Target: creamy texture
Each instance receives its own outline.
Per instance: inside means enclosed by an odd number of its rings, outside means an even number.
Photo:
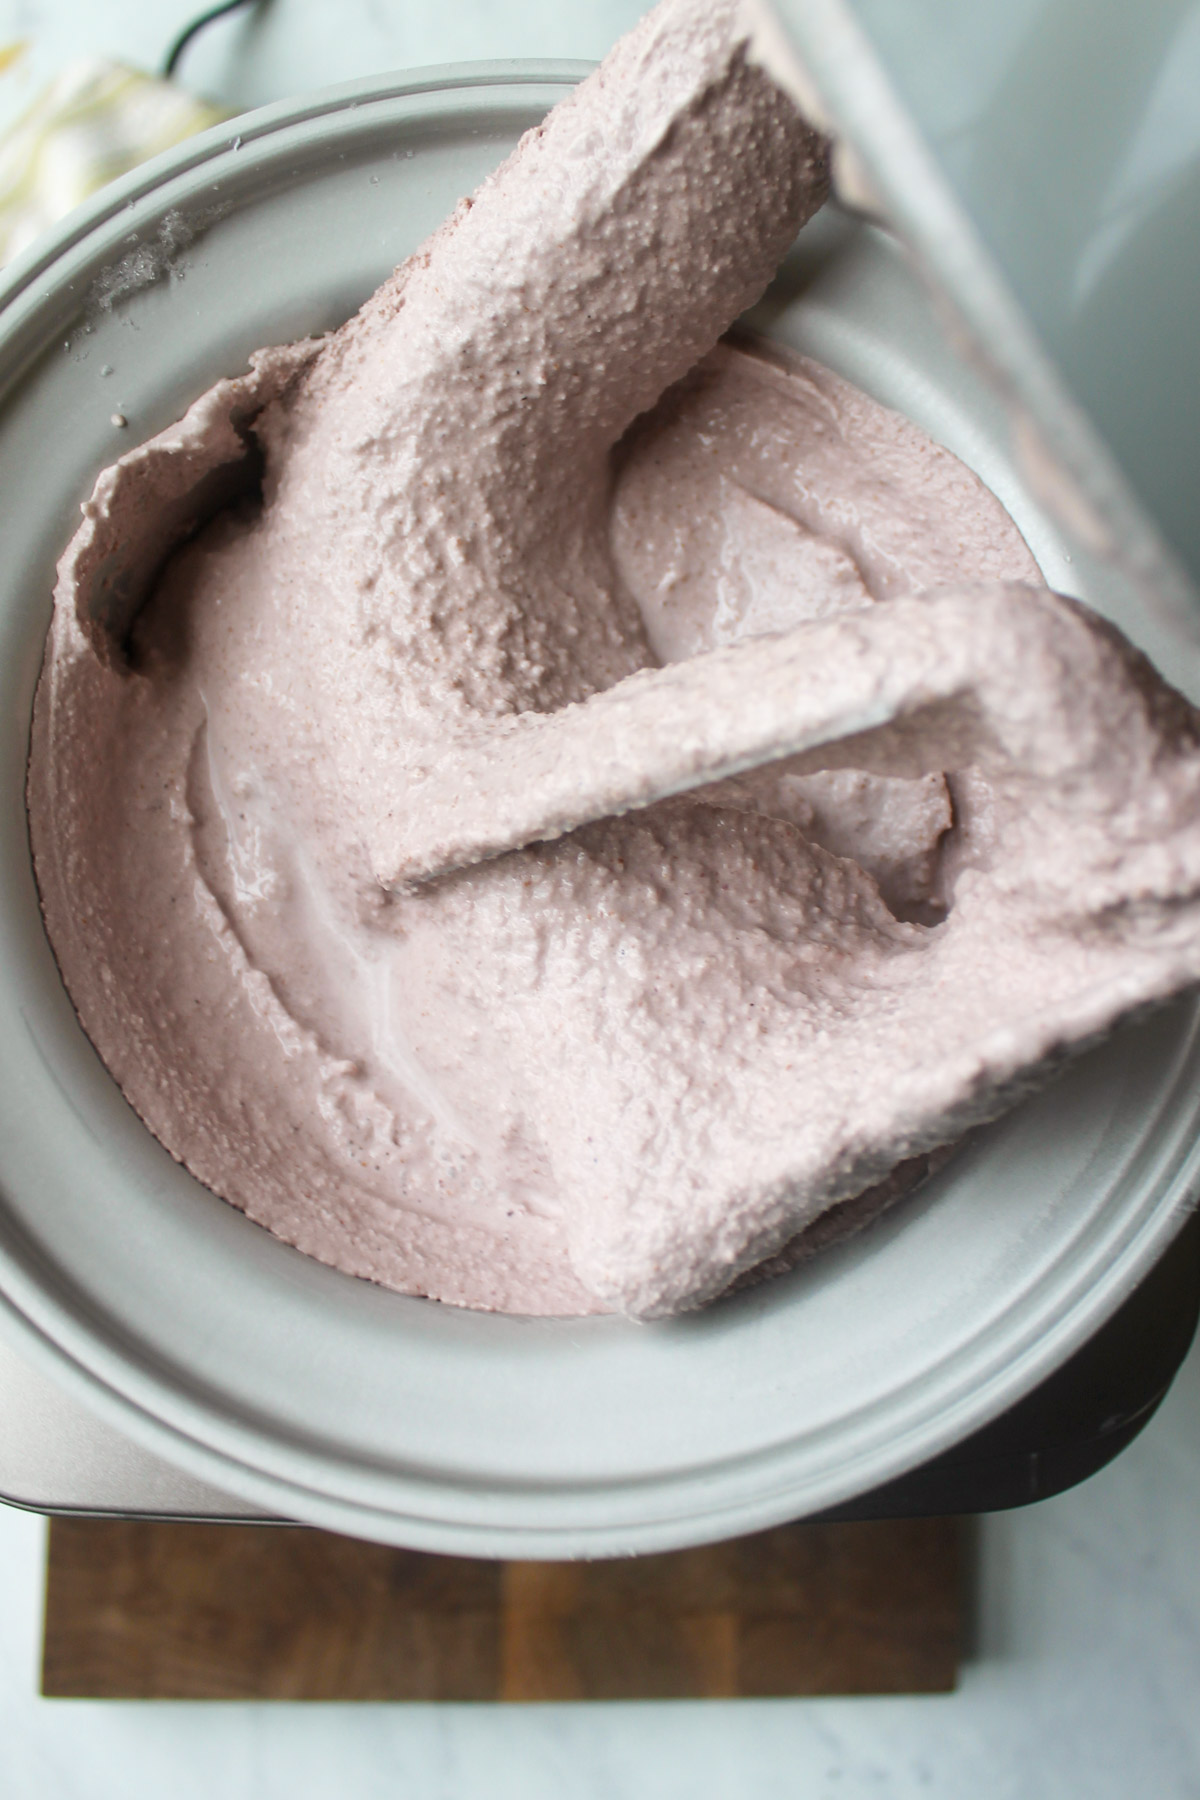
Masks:
[[[272,350],[102,477],[63,565],[34,726],[29,817],[48,930],[85,1029],[146,1123],[200,1179],[291,1243],[352,1273],[461,1304],[543,1313],[615,1309],[650,1318],[703,1302],[881,1180],[1005,1105],[1046,1061],[1200,974],[1200,769],[1195,716],[1111,630],[1041,589],[1031,556],[1000,505],[952,456],[824,369],[713,339],[757,293],[825,188],[824,147],[748,55],[739,8],[667,0],[349,324],[326,342]],[[618,722],[676,680],[692,711],[659,715],[701,758],[752,698],[816,732],[795,756],[405,892],[392,892],[405,818],[454,770],[482,793],[491,733],[517,734],[542,781],[615,757],[639,768],[662,750]],[[251,476],[262,453],[263,500],[230,498]],[[158,571],[165,551],[220,505],[217,515]]]
[[[641,671],[590,699],[548,713],[525,711],[448,739],[428,769],[414,772],[404,803],[377,821],[370,846],[374,871],[388,887],[412,883],[733,773],[814,742],[811,710],[789,706],[785,653],[732,646],[952,579],[961,574],[1037,576],[1036,567],[1000,507],[984,505],[962,467],[896,415],[883,411],[829,372],[760,347],[754,355],[724,347],[703,361],[624,445],[611,534],[622,584],[637,600],[653,653],[674,669]],[[809,779],[809,834],[836,851],[873,790],[827,775]],[[778,704],[768,709],[762,682],[773,671]],[[890,812],[903,803],[896,788],[888,791]]]

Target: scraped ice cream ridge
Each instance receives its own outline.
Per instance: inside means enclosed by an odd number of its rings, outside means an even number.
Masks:
[[[47,927],[82,1025],[146,1124],[199,1179],[290,1243],[353,1274],[462,1305],[551,1315],[611,1309],[651,1318],[700,1304],[843,1218],[868,1214],[974,1122],[996,1115],[1062,1054],[1200,976],[1200,741],[1196,715],[1108,625],[1044,590],[1029,551],[998,502],[944,449],[822,367],[720,334],[759,293],[826,190],[825,147],[756,61],[737,6],[667,0],[347,324],[327,340],[267,351],[101,477],[63,564],[34,724],[29,816]],[[404,821],[462,807],[513,821],[520,796],[487,780],[495,734],[518,743],[544,799],[600,772],[627,808],[436,880],[405,880]],[[763,767],[738,764],[739,721],[767,726],[788,719]],[[680,793],[648,806],[636,783],[674,757]],[[719,783],[703,781],[715,739],[734,747]]]

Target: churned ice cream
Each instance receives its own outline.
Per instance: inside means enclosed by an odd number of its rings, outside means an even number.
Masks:
[[[322,341],[269,350],[101,477],[63,562],[35,716],[29,787],[31,832],[47,927],[82,1025],[148,1127],[206,1184],[290,1243],[353,1274],[461,1305],[550,1315],[613,1309],[649,1319],[701,1304],[842,1217],[868,1214],[973,1122],[996,1114],[1060,1055],[1200,976],[1200,739],[1196,715],[1110,627],[1045,589],[1027,547],[997,501],[944,449],[825,369],[742,338],[718,342],[826,194],[826,147],[761,65],[738,4],[665,0],[343,329]],[[570,805],[584,786],[601,799],[578,829]],[[444,862],[425,852],[444,818]]]

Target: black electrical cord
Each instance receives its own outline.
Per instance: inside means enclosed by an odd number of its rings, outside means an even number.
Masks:
[[[178,35],[167,52],[162,65],[161,74],[164,79],[171,79],[185,51],[194,38],[214,21],[247,5],[258,5],[260,0],[220,0],[219,4],[214,5],[192,20]]]

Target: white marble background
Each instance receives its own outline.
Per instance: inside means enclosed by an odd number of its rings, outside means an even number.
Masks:
[[[1122,1459],[1081,1488],[1037,1508],[980,1522],[976,1637],[959,1693],[942,1698],[527,1707],[131,1704],[41,1701],[36,1697],[44,1539],[43,1521],[0,1506],[0,1798],[11,1800],[410,1800],[824,1800],[1200,1800],[1200,1351],[1194,1351],[1161,1413]],[[643,9],[637,0],[276,0],[257,18],[221,22],[186,57],[181,78],[235,110],[378,70],[462,59],[537,56],[597,58]],[[106,54],[153,69],[179,26],[201,6],[174,0],[0,0],[0,41],[33,40],[26,67],[0,79],[0,124],[73,55]]]

